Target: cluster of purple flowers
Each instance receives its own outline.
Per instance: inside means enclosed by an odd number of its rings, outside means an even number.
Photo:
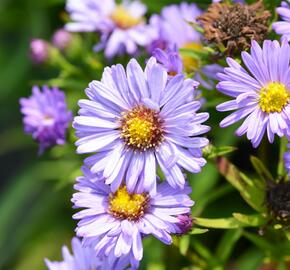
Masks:
[[[83,241],[86,246],[93,245],[98,256],[102,257],[107,256],[113,252],[116,257],[130,256],[131,266],[137,268],[143,255],[142,238],[151,234],[168,245],[172,242],[170,234],[180,234],[185,233],[191,228],[190,207],[194,204],[188,196],[190,190],[185,181],[183,170],[198,174],[206,162],[202,157],[201,149],[208,144],[208,139],[199,136],[209,131],[209,127],[201,124],[208,119],[208,113],[196,113],[202,104],[194,98],[198,83],[191,79],[185,79],[182,74],[168,75],[167,70],[163,67],[152,57],[148,61],[144,71],[134,58],[129,62],[125,70],[121,64],[105,68],[101,81],[93,81],[86,90],[89,100],[79,100],[80,114],[74,119],[73,126],[79,139],[76,144],[78,153],[93,153],[93,155],[85,159],[84,177],[78,178],[78,183],[75,187],[79,192],[72,197],[75,208],[86,208],[75,215],[74,218],[80,219],[76,232],[79,237],[83,237]],[[166,182],[161,183],[156,173],[158,164],[166,178]]]
[[[190,214],[193,203],[189,196],[190,190],[184,172],[199,173],[206,162],[202,155],[202,149],[208,145],[208,139],[203,136],[211,129],[203,124],[209,117],[209,113],[200,113],[201,102],[196,98],[199,84],[208,89],[214,88],[213,80],[218,79],[217,90],[233,99],[216,106],[219,112],[236,110],[220,123],[220,127],[226,127],[240,120],[246,118],[236,132],[239,137],[245,133],[255,148],[259,145],[265,133],[272,144],[275,135],[290,138],[290,48],[287,39],[289,35],[289,7],[285,1],[277,11],[285,21],[274,23],[275,32],[287,36],[281,42],[265,40],[262,47],[256,41],[252,42],[250,52],[241,52],[244,67],[232,58],[227,58],[228,67],[224,68],[216,64],[204,65],[185,51],[190,50],[198,53],[203,50],[202,35],[189,24],[197,24],[196,18],[203,12],[194,4],[181,3],[163,8],[160,15],[154,14],[147,25],[145,19],[146,7],[138,1],[123,1],[119,3],[113,0],[100,1],[96,0],[68,0],[66,7],[72,21],[65,26],[68,31],[100,33],[100,43],[95,46],[95,50],[103,49],[107,59],[123,53],[137,55],[139,47],[145,47],[150,56],[144,70],[133,57],[125,67],[120,64],[105,68],[100,81],[92,81],[85,91],[88,98],[79,100],[79,115],[74,118],[73,126],[79,139],[76,143],[78,154],[92,154],[84,160],[83,175],[77,179],[72,200],[74,208],[81,209],[73,217],[79,220],[76,230],[76,235],[82,239],[82,244],[77,237],[72,240],[73,256],[65,246],[63,252],[64,262],[45,262],[50,270],[68,269],[72,270],[109,269],[137,269],[143,256],[142,238],[152,235],[167,245],[172,243],[171,234],[184,234],[191,230],[193,221]],[[40,152],[56,144],[63,144],[72,115],[67,109],[64,93],[56,88],[43,87],[43,91],[34,86],[32,97],[20,99],[25,129],[40,145]],[[61,50],[69,40],[70,36],[62,30],[54,36],[54,42]],[[285,166],[290,173],[290,152],[285,154]],[[34,40],[33,45],[43,52],[40,47],[44,45]],[[157,173],[159,167],[165,180],[161,181]],[[192,79],[186,78],[185,74],[194,74]]]

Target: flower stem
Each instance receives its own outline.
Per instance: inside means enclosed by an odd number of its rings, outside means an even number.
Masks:
[[[279,155],[279,161],[277,171],[278,176],[283,176],[285,174],[284,159],[284,155],[286,148],[287,143],[287,139],[285,137],[281,137],[283,138],[280,138],[280,142]]]

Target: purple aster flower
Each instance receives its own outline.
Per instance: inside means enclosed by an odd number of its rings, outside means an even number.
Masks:
[[[49,58],[49,44],[45,41],[41,39],[32,39],[30,45],[30,56],[34,64],[42,64],[46,62]]]
[[[246,133],[248,138],[252,143],[255,148],[259,145],[266,130],[270,142],[273,142],[275,133],[281,137],[289,134],[290,106],[290,68],[289,66],[290,52],[289,44],[284,40],[280,46],[278,41],[265,40],[262,49],[255,40],[252,42],[251,53],[242,52],[242,59],[248,71],[231,58],[227,58],[227,62],[230,67],[224,69],[224,73],[219,75],[220,81],[216,88],[221,92],[235,99],[216,106],[218,111],[225,111],[238,110],[223,120],[220,124],[221,127],[226,127],[244,118],[247,118],[235,133],[240,136]]]
[[[290,176],[290,151],[287,151],[284,155],[284,159],[285,167],[287,171],[287,172]],[[290,148],[290,144],[289,143],[288,148]]]
[[[278,7],[276,10],[277,12],[281,17],[283,21],[275,22],[272,26],[276,33],[285,36],[290,42],[290,0],[287,0],[282,2],[281,7]]]
[[[96,50],[105,49],[105,53],[106,57],[111,58],[117,54],[122,54],[126,52],[131,55],[135,54],[139,46],[147,46],[151,41],[151,37],[154,33],[152,27],[146,25],[144,16],[146,12],[146,6],[138,1],[124,1],[120,4],[118,4],[113,0],[108,0],[104,1],[98,0],[85,0],[81,1],[77,0],[67,0],[67,10],[70,14],[71,18],[73,22],[67,24],[66,29],[70,31],[79,31],[86,32],[97,31],[101,33],[101,43],[95,47]]]
[[[72,113],[67,110],[64,93],[57,88],[50,89],[45,85],[42,92],[36,85],[32,89],[32,96],[28,98],[20,98],[21,111],[24,116],[23,120],[25,132],[32,135],[32,136],[40,145],[39,153],[41,153],[48,147],[58,144],[65,144],[65,139],[66,131],[68,127],[69,123],[72,119]]]
[[[156,166],[159,165],[171,186],[183,188],[185,180],[181,167],[193,173],[199,173],[206,162],[201,155],[201,149],[208,144],[208,139],[201,137],[195,137],[209,131],[209,127],[201,124],[208,119],[208,113],[196,113],[202,104],[193,98],[198,83],[190,79],[184,80],[184,75],[178,75],[168,80],[168,75],[165,69],[156,63],[156,59],[152,57],[148,61],[144,72],[134,58],[130,61],[125,71],[121,64],[105,69],[101,81],[93,81],[85,91],[90,100],[80,100],[79,105],[81,109],[78,116],[74,119],[73,126],[76,130],[76,134],[80,139],[76,142],[78,154],[98,152],[94,155],[86,159],[85,163],[91,167],[92,172],[99,173],[106,178],[106,184],[111,184],[112,190],[116,191],[122,183],[122,179],[127,179],[126,185],[129,191],[133,191],[138,182],[145,178],[144,187],[154,192],[156,185]]]
[[[95,250],[91,247],[84,247],[79,239],[75,237],[73,238],[71,243],[72,247],[73,254],[70,253],[68,248],[65,245],[62,249],[63,262],[53,262],[46,259],[45,262],[49,270],[109,270],[107,269],[122,270],[127,269],[129,262],[129,257],[125,256],[121,258],[116,258],[113,254],[106,258],[100,258],[96,256]]]
[[[72,34],[69,32],[63,29],[58,29],[54,34],[52,38],[52,42],[54,46],[63,51],[64,50],[69,46],[72,40]]]
[[[130,193],[125,185],[122,186],[114,192],[111,192],[110,187],[102,181],[87,168],[83,168],[84,176],[78,178],[75,187],[79,192],[74,194],[72,200],[76,208],[86,208],[74,215],[74,219],[80,219],[76,231],[77,235],[84,238],[83,241],[84,245],[93,245],[97,256],[106,256],[112,252],[118,258],[124,256],[130,256],[130,261],[133,267],[137,267],[139,262],[142,258],[143,254],[142,237],[148,235],[152,235],[161,241],[166,244],[171,244],[172,240],[170,234],[178,233],[179,229],[177,224],[181,221],[176,217],[179,215],[190,213],[190,207],[194,204],[188,195],[192,189],[187,186],[182,190],[172,188],[165,182],[158,184],[156,195],[151,195],[145,191],[143,183],[139,183]]]

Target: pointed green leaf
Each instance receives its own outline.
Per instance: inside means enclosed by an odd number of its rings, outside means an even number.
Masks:
[[[215,219],[203,218],[195,218],[195,224],[196,224],[203,227],[221,229],[231,229],[244,227],[246,226],[245,224],[240,222],[234,218],[232,217],[228,217],[230,218],[219,218]]]
[[[273,177],[269,171],[265,166],[262,161],[258,158],[254,156],[252,156],[251,155],[250,160],[253,166],[259,175],[261,179],[265,182],[270,180],[274,180]]]
[[[238,149],[235,147],[230,146],[226,146],[216,147],[212,145],[210,145],[203,150],[203,151],[205,158],[210,159],[217,158],[215,157],[223,156],[236,150]]]
[[[261,226],[266,224],[268,220],[264,217],[263,218],[262,214],[246,215],[239,213],[233,213],[233,217],[240,222],[246,224],[247,226],[251,226],[256,227]]]
[[[203,234],[209,231],[208,229],[194,228],[188,233],[191,234]]]
[[[223,157],[219,157],[217,163],[218,169],[228,182],[229,182],[239,191],[241,195],[248,204],[254,209],[259,212],[265,212],[267,211],[266,207],[264,203],[266,194],[266,186],[256,179],[251,179],[243,173],[239,171],[236,167],[225,158]]]
[[[190,243],[190,236],[188,235],[184,235],[186,236],[181,237],[179,243],[179,249],[181,254],[185,256],[188,250]]]

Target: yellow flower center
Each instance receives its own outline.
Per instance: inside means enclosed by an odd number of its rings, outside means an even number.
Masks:
[[[118,5],[114,11],[111,15],[111,19],[114,21],[117,26],[123,29],[128,29],[137,25],[141,23],[143,19],[141,18],[137,18],[131,15],[122,5]]]
[[[128,193],[126,186],[119,188],[114,194],[110,194],[109,201],[109,213],[115,217],[119,219],[124,219],[131,220],[135,221],[139,219],[143,216],[145,212],[148,207],[149,200],[149,196],[147,193],[137,194],[132,194]]]
[[[274,82],[270,82],[267,87],[262,88],[260,92],[259,105],[262,111],[267,113],[280,112],[281,112],[286,105],[290,102],[290,94],[285,85],[280,83]]]
[[[146,151],[148,149],[153,148],[159,145],[163,140],[163,135],[162,122],[157,111],[151,110],[142,105],[134,107],[131,111],[123,113],[121,121],[121,136],[127,145],[132,148],[136,150]]]
[[[181,52],[181,56],[183,63],[184,68],[186,72],[190,73],[193,71],[198,69],[199,68],[199,64],[198,60],[187,54],[189,53],[185,52]],[[203,49],[202,45],[197,43],[185,43],[181,49],[182,50],[186,50],[196,52],[201,52]]]

